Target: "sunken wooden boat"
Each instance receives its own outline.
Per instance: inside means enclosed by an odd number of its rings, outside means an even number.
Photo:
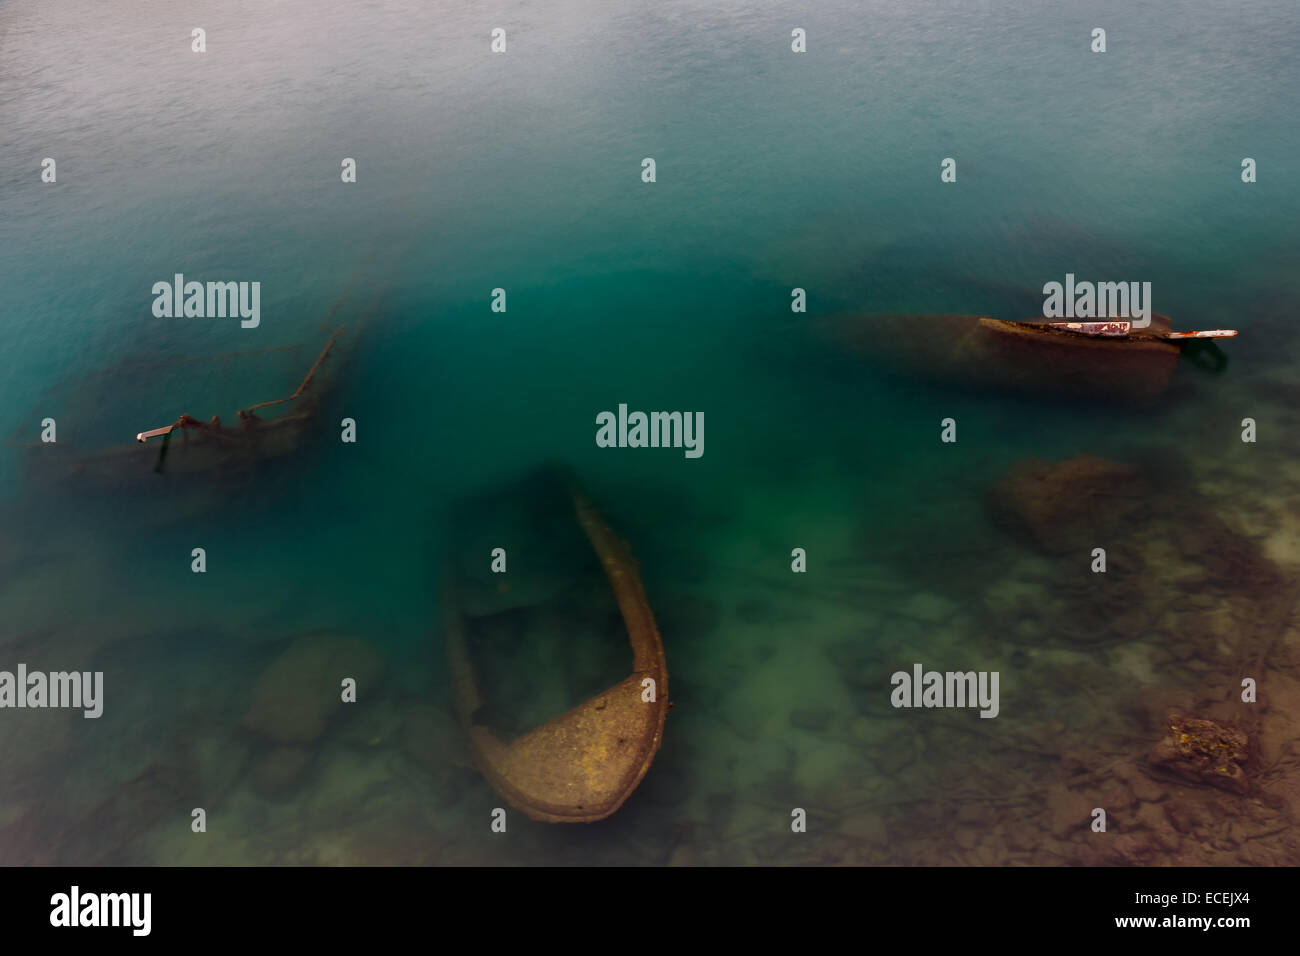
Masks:
[[[851,352],[880,359],[888,365],[947,383],[1147,406],[1159,400],[1168,389],[1185,349],[1213,347],[1209,339],[1232,337],[1236,331],[1174,332],[1169,317],[1153,314],[1149,328],[1139,329],[1124,321],[1049,322],[1041,320],[1010,321],[980,316],[948,315],[852,316],[830,320],[829,332],[837,342]]]
[[[261,464],[296,454],[319,433],[320,415],[358,353],[359,345],[385,310],[390,277],[386,268],[375,264],[380,254],[392,258],[392,245],[375,249],[357,264],[320,322],[320,338],[289,344],[186,357],[167,347],[149,348],[117,365],[81,373],[74,381],[56,385],[40,398],[31,420],[14,433],[8,444],[27,449],[24,466],[33,485],[75,489],[76,495],[140,491],[150,496],[186,494],[210,483],[209,478],[232,489],[257,479]],[[36,422],[57,421],[57,441],[47,442]]]
[[[33,441],[40,429],[29,423],[9,443],[29,450],[26,463],[31,481],[42,486],[74,487],[80,493],[134,489],[157,495],[169,486],[198,485],[205,476],[230,485],[244,485],[262,463],[295,454],[317,432],[321,410],[357,352],[357,344],[383,311],[386,285],[367,260],[355,269],[323,320],[320,340],[192,357],[154,359],[152,355],[84,375],[73,384],[54,388],[40,400],[35,422],[49,415],[58,421],[58,442]],[[201,417],[189,413],[200,409],[188,405],[197,393],[209,404]],[[216,402],[226,403],[227,418],[213,413]],[[245,396],[264,400],[236,406]],[[184,479],[166,483],[162,477]]]
[[[291,394],[236,409],[232,420],[214,415],[204,420],[183,412],[169,424],[136,433],[134,441],[88,450],[64,441],[47,445],[26,443],[33,451],[32,466],[43,482],[73,482],[83,489],[128,485],[157,480],[159,475],[180,476],[241,472],[257,462],[278,458],[297,452],[316,421],[333,376],[327,375],[327,366],[334,357],[344,331],[341,327],[329,335]],[[215,361],[234,363],[251,362],[268,353],[299,354],[297,347],[251,350],[192,361],[196,369]],[[130,374],[119,376],[129,382]],[[171,368],[171,375],[182,374]]]
[[[668,707],[668,678],[662,641],[639,576],[636,562],[583,492],[570,480],[566,486],[579,524],[598,557],[618,605],[633,654],[632,671],[624,680],[507,743],[484,722],[485,706],[475,670],[453,576],[448,577],[444,603],[446,645],[458,711],[475,763],[502,799],[534,820],[545,822],[592,822],[605,819],[619,809],[642,781],[660,747]]]

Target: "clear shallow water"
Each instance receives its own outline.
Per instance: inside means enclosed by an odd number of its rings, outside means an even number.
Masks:
[[[728,826],[761,826],[755,782],[784,774],[802,794],[835,780],[879,810],[881,769],[831,731],[856,714],[822,648],[845,638],[880,650],[900,640],[887,606],[936,589],[976,602],[990,556],[1016,554],[983,518],[982,491],[1016,459],[1090,454],[1222,461],[1242,414],[1282,424],[1255,384],[1293,381],[1296,223],[1300,13],[1283,3],[1132,8],[1124,4],[842,4],[803,13],[772,4],[668,4],[637,11],[566,5],[347,4],[201,4],[166,13],[146,4],[7,4],[0,19],[0,265],[5,346],[0,353],[0,432],[30,442],[48,413],[70,446],[104,446],[186,411],[204,418],[251,401],[257,372],[166,373],[176,386],[101,373],[114,365],[298,343],[311,355],[325,315],[359,270],[383,304],[326,405],[326,420],[357,419],[356,446],[323,440],[248,486],[203,491],[159,515],[145,494],[41,489],[24,475],[19,448],[0,458],[10,585],[0,598],[15,651],[102,663],[111,681],[105,719],[55,733],[47,760],[10,738],[34,781],[0,796],[15,820],[76,767],[87,807],[199,723],[230,752],[196,761],[238,794],[223,849],[205,858],[149,820],[147,860],[244,862],[269,813],[318,801],[341,819],[373,798],[344,780],[395,780],[402,763],[378,743],[364,771],[338,755],[346,731],[331,729],[305,782],[265,806],[248,784],[259,751],[237,729],[254,678],[295,635],[323,628],[366,639],[389,657],[384,706],[408,729],[414,706],[449,707],[438,625],[438,576],[465,498],[558,459],[574,467],[638,554],[665,631],[671,672],[684,689],[655,772],[676,785],[633,805],[596,835],[532,834],[500,860],[567,859],[574,846],[632,863],[686,825],[703,862],[725,861]],[[813,327],[835,312],[969,312],[1016,318],[1038,309],[1041,284],[1066,274],[1152,281],[1156,307],[1184,327],[1239,327],[1228,375],[1212,379],[1181,370],[1176,403],[1148,415],[952,392],[840,356]],[[439,736],[401,794],[421,811],[445,802],[429,860],[473,858],[461,834],[492,795],[473,775],[455,777],[452,745]],[[706,454],[596,449],[594,416],[618,405],[704,411]],[[150,286],[174,275],[262,282],[262,323],[152,317]],[[856,602],[782,590],[795,544],[863,579],[903,562],[902,592],[861,592]],[[910,659],[988,637],[960,600],[956,613],[898,652]],[[809,738],[785,714],[824,699],[836,717]],[[1276,463],[1250,484],[1245,501],[1288,494]],[[309,825],[277,842],[286,859],[328,841]],[[935,440],[943,416],[960,418],[960,454]],[[212,557],[207,576],[189,573],[189,549],[202,544]],[[509,29],[507,56],[488,54],[488,31]],[[808,316],[789,313],[790,287],[808,289]],[[808,30],[810,53],[789,53],[791,27]],[[1087,51],[1092,26],[1107,27],[1109,52]],[[942,157],[958,159],[958,184],[938,182]],[[1241,157],[1259,160],[1259,183],[1240,183]],[[359,182],[338,182],[343,156],[358,159]],[[57,158],[58,184],[38,181],[43,156]],[[189,52],[191,27],[207,29],[208,53]],[[658,183],[640,183],[642,157],[657,159]],[[488,309],[495,287],[508,289],[508,313]],[[280,367],[255,394],[296,377]],[[102,398],[77,385],[98,374]],[[167,393],[145,407],[141,389]]]

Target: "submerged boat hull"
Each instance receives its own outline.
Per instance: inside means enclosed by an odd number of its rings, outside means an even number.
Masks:
[[[895,367],[948,383],[1124,403],[1149,404],[1158,400],[1169,387],[1181,353],[1181,346],[1140,330],[1123,337],[1083,334],[1038,323],[1002,321],[980,316],[952,315],[910,315],[902,316],[854,316],[833,321],[831,331],[837,342],[854,353],[875,357]],[[1168,329],[1168,318],[1155,316],[1152,330]]]
[[[332,334],[293,394],[240,409],[228,425],[215,418],[205,422],[183,413],[173,424],[138,433],[135,442],[90,450],[76,450],[60,443],[29,443],[29,464],[35,478],[43,484],[73,482],[81,491],[135,487],[158,489],[160,474],[175,478],[208,475],[242,474],[255,464],[297,453],[317,422],[324,394],[333,386],[338,375],[336,345],[342,332],[341,328]]]
[[[290,414],[248,427],[216,427],[200,432],[182,431],[167,438],[168,443],[165,452],[160,442],[130,444],[81,454],[61,453],[56,457],[43,450],[42,473],[45,480],[75,481],[84,487],[152,483],[161,472],[175,477],[204,474],[215,474],[290,455],[300,448],[309,427],[315,419],[316,406],[315,402]]]
[[[622,616],[633,654],[632,673],[625,679],[557,717],[507,743],[490,727],[480,721],[484,700],[478,684],[455,586],[449,578],[445,594],[445,634],[458,711],[476,764],[495,790],[511,805],[537,821],[555,823],[598,822],[617,811],[642,781],[660,748],[668,705],[668,677],[662,641],[633,557],[586,496],[572,483],[568,489],[578,522],[599,558]]]

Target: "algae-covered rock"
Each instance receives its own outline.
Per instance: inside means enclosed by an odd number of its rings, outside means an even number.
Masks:
[[[1249,757],[1249,742],[1246,734],[1234,728],[1208,720],[1171,714],[1167,722],[1167,732],[1147,755],[1152,765],[1194,783],[1206,784],[1242,794],[1249,792],[1250,784],[1244,766]]]
[[[245,727],[276,743],[287,744],[309,744],[321,735],[330,719],[347,706],[342,699],[342,682],[346,677],[356,680],[358,701],[364,701],[367,694],[372,694],[382,671],[383,657],[373,646],[358,640],[326,635],[311,635],[299,639],[271,663],[254,685],[251,705],[243,721]]]

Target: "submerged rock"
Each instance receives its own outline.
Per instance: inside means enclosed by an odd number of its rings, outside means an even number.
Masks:
[[[233,732],[213,732],[186,739],[186,751],[188,763],[192,767],[199,791],[210,806],[222,802],[239,783],[248,760],[251,745],[244,736]]]
[[[252,768],[252,781],[255,788],[263,794],[276,795],[289,791],[298,783],[311,762],[313,752],[307,747],[281,746],[270,749],[254,761]]]
[[[24,789],[26,781],[46,777],[56,779],[67,770],[61,770],[62,762],[77,742],[77,732],[93,721],[86,722],[79,711],[52,708],[22,709],[12,708],[0,712],[0,767],[6,780],[7,796]]]
[[[888,836],[888,832],[883,820],[878,813],[861,811],[852,814],[840,821],[839,832],[847,836],[875,843],[884,842]]]
[[[789,717],[791,726],[800,729],[814,731],[824,730],[835,714],[828,708],[820,707],[796,709],[791,712]]]
[[[1167,721],[1168,732],[1149,752],[1148,759],[1152,765],[1194,783],[1206,784],[1242,794],[1249,792],[1250,783],[1243,765],[1249,760],[1249,742],[1246,734],[1234,728],[1209,720],[1172,714]]]
[[[401,731],[401,744],[408,758],[418,766],[431,771],[444,771],[448,767],[473,768],[473,760],[462,740],[460,727],[455,718],[441,709],[427,704],[419,704],[408,709],[403,716]]]
[[[177,830],[188,831],[191,822],[190,803],[196,793],[196,780],[187,769],[166,764],[152,764],[130,780],[113,787],[101,801],[57,837],[47,848],[48,857],[34,862],[59,866],[87,866],[120,865],[136,862],[135,855],[143,836],[164,821]]]
[[[899,607],[899,612],[908,617],[921,622],[926,625],[934,625],[947,620],[957,611],[958,607],[954,602],[940,595],[928,592],[922,592],[912,596]]]
[[[1163,486],[1138,468],[1083,455],[1056,464],[1035,459],[1016,464],[988,490],[986,501],[991,519],[1024,546],[1045,557],[1045,572],[1027,586],[1014,576],[997,583],[986,596],[987,608],[1003,622],[1032,618],[1041,628],[1041,638],[1077,646],[1104,646],[1156,634],[1169,635],[1169,653],[1194,659],[1201,667],[1271,641],[1292,597],[1280,570],[1263,552],[1258,543],[1228,526],[1206,500],[1185,490]],[[1007,624],[1008,633],[1033,640],[1033,627],[1019,629]]]
[[[254,686],[251,705],[243,721],[245,727],[276,743],[301,745],[311,743],[321,735],[330,719],[346,706],[341,699],[343,678],[356,679],[359,702],[373,692],[382,670],[382,655],[372,646],[362,641],[334,636],[306,636],[296,641],[263,672]]]
[[[697,846],[691,842],[678,845],[672,852],[667,865],[671,867],[692,867],[697,865],[699,854]]]
[[[1136,468],[1089,455],[1080,455],[1057,464],[1033,458],[1016,464],[989,491],[987,503],[993,521],[1022,543],[1046,554],[1055,555],[1090,546],[1105,537],[1108,531],[1140,519],[1148,489]]]

